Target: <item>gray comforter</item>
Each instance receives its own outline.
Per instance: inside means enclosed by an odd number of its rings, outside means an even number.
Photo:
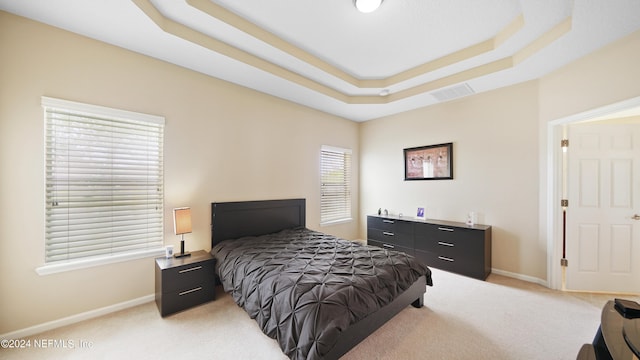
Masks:
[[[226,292],[230,292],[236,303],[255,319],[266,335],[277,340],[284,353],[291,359],[321,359],[334,345],[343,330],[389,303],[398,295],[408,288],[422,275],[426,275],[428,285],[432,285],[430,270],[414,258],[401,252],[389,251],[376,247],[363,245],[304,228],[283,231],[275,234],[224,241],[215,246],[211,251],[217,260],[216,268]]]

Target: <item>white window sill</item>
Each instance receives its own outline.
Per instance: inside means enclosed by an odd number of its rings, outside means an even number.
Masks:
[[[353,219],[351,218],[345,218],[347,219],[343,219],[326,222],[322,222],[320,225],[321,227],[335,225],[352,222]]]
[[[130,253],[108,256],[103,256],[85,259],[79,259],[43,265],[34,270],[41,276],[87,268],[133,260],[148,257],[156,257],[164,255],[165,251],[164,247],[157,248]]]

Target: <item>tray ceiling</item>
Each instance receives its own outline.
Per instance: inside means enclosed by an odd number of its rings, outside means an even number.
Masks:
[[[100,1],[66,0],[0,0],[0,9],[93,38],[316,109],[356,121],[365,121],[538,78],[640,28],[640,1],[634,0],[385,0],[377,11],[368,14],[358,13],[351,0],[122,0]]]

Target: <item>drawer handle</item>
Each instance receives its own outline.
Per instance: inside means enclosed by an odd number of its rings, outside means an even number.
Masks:
[[[185,291],[179,293],[179,296],[181,296],[198,291],[202,290],[202,287],[198,287],[193,289]]]
[[[394,249],[395,247],[395,246],[388,244],[383,244],[383,247],[391,249]]]
[[[384,223],[394,224],[395,222],[392,220],[383,220]]]
[[[192,268],[181,270],[180,269],[179,273],[184,273],[196,270],[202,269],[202,266],[197,266]]]
[[[454,230],[455,229],[440,227],[438,227],[438,230],[453,232]]]
[[[451,247],[454,247],[455,245],[451,243],[443,242],[439,241],[438,244],[439,245]]]
[[[444,260],[450,262],[454,262],[454,259],[442,256],[438,256],[438,257],[440,260]]]
[[[394,233],[390,232],[383,232],[383,235],[390,236],[394,236]]]

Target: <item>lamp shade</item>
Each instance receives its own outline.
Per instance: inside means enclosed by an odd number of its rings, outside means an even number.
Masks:
[[[173,210],[174,224],[174,234],[178,235],[192,232],[191,212],[189,207],[184,207],[182,208],[177,208]]]

